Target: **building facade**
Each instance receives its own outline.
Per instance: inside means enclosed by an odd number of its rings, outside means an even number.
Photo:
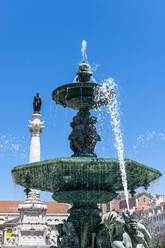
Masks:
[[[24,202],[20,201],[0,201],[0,244],[3,245],[12,245],[11,237],[13,236],[14,238],[14,234],[16,230],[20,224],[20,220],[21,216],[19,210],[18,211],[19,206],[24,204]],[[58,232],[57,234],[56,226],[61,223],[68,218],[68,214],[67,212],[70,207],[70,205],[61,203],[53,202],[42,202],[42,206],[47,206],[47,211],[45,217],[44,223],[47,227],[46,233],[46,237],[45,237],[47,245],[51,245],[51,240],[49,239],[53,239],[55,244],[56,243]],[[28,222],[32,224],[32,228],[33,228],[33,224],[31,220],[31,218],[30,221],[26,220],[25,223],[27,223]],[[33,237],[35,241],[35,234]],[[43,220],[40,220],[40,225],[42,221]],[[52,231],[50,236],[50,233],[51,229]],[[34,231],[33,229],[33,233],[35,233]],[[26,235],[28,237],[27,232]]]

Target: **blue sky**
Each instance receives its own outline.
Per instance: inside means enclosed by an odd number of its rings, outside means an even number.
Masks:
[[[98,82],[112,76],[118,84],[120,96],[121,118],[121,125],[124,136],[125,156],[160,170],[165,174],[165,113],[164,109],[165,103],[165,30],[164,26],[165,20],[165,0],[140,0],[136,1],[128,0],[86,0],[82,1],[76,0],[65,1],[51,0],[47,1],[39,0],[15,0],[0,0],[0,7],[0,106],[0,113],[1,117],[0,128],[0,164],[1,168],[0,179],[0,200],[24,199],[23,188],[18,187],[15,191],[12,183],[11,170],[14,166],[28,162],[30,136],[27,126],[31,118],[33,97],[38,91],[43,99],[42,115],[45,125],[41,140],[41,160],[72,155],[67,138],[71,131],[69,124],[76,111],[56,106],[51,100],[51,93],[59,85],[72,82],[77,71],[77,67],[81,59],[81,42],[85,39],[88,44],[87,49],[88,61],[92,67],[98,69],[94,72],[94,76]],[[109,118],[106,114],[102,129],[98,124],[98,129],[102,137],[102,142],[97,145],[96,152],[100,157],[116,157],[116,151],[113,146],[114,138],[109,122]],[[165,175],[159,181],[149,188],[150,193],[165,193]],[[42,199],[51,199],[49,193],[42,193]]]

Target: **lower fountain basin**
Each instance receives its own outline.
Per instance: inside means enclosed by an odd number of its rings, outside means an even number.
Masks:
[[[68,158],[60,158],[28,164],[28,165],[19,166],[15,167],[12,171],[15,183],[28,188],[38,189],[44,191],[53,192],[53,199],[62,202],[72,203],[77,200],[84,202],[89,200],[93,201],[97,201],[97,203],[107,202],[115,198],[117,191],[122,191],[123,189],[120,172],[119,163],[118,159],[109,159],[85,157],[70,157]],[[142,186],[147,187],[152,181],[157,179],[162,175],[159,171],[143,165],[129,159],[125,159],[126,168],[128,185],[128,189],[135,189]]]
[[[77,110],[84,108],[88,109],[88,110],[109,104],[113,97],[113,92],[109,90],[109,94],[106,95],[108,96],[100,97],[100,98],[96,100],[96,92],[97,88],[101,87],[101,85],[94,83],[85,82],[81,82],[79,83],[73,83],[65,85],[62,86],[54,90],[52,94],[52,99],[58,104],[62,105],[62,106],[71,108]]]
[[[53,199],[59,202],[72,204],[77,205],[81,205],[87,206],[92,204],[94,205],[98,203],[98,199],[99,201],[99,203],[104,203],[113,200],[117,195],[117,193],[112,191],[100,190],[85,190],[82,189],[78,190],[74,190],[62,191],[54,192],[52,196]]]

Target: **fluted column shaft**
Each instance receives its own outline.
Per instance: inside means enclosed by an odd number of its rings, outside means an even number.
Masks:
[[[32,116],[32,121],[29,121],[29,123],[28,127],[31,134],[30,151],[29,158],[29,162],[31,163],[40,161],[40,136],[42,131],[44,127],[44,122],[41,121],[41,117],[42,117],[40,113],[34,113]],[[32,191],[28,194],[28,199],[26,200],[40,200],[40,191],[38,190],[30,190]],[[34,199],[35,196],[38,199]]]

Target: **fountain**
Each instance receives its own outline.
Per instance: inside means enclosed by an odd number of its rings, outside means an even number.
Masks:
[[[89,248],[131,247],[135,247],[139,244],[144,245],[138,247],[150,247],[146,245],[148,241],[142,240],[142,236],[147,239],[147,231],[136,222],[129,211],[124,214],[122,218],[115,214],[111,213],[104,217],[105,225],[101,224],[100,210],[97,206],[98,203],[107,203],[116,197],[119,191],[123,191],[123,186],[120,173],[120,163],[118,159],[98,158],[94,151],[97,142],[102,140],[97,133],[95,125],[98,118],[90,116],[90,110],[104,106],[114,101],[115,94],[112,88],[107,88],[106,93],[103,97],[96,97],[102,86],[101,84],[89,82],[92,75],[90,67],[84,59],[79,67],[76,78],[77,82],[64,85],[54,90],[52,94],[52,99],[58,104],[78,111],[76,115],[71,123],[72,131],[69,137],[70,143],[70,147],[73,152],[72,157],[65,157],[32,163],[25,165],[15,167],[12,171],[15,183],[20,185],[28,189],[31,188],[44,191],[53,192],[52,198],[57,201],[71,204],[72,208],[68,211],[70,215],[67,220],[63,225],[57,226],[59,233],[57,247],[78,248]],[[146,188],[152,181],[160,177],[161,173],[157,170],[151,168],[126,158],[123,163],[126,169],[127,179],[127,187],[132,192],[137,188],[143,186]],[[120,241],[113,247],[115,238],[112,237],[112,223],[114,228],[114,226],[120,224],[125,231],[121,234]],[[132,246],[121,245],[123,235],[129,236],[125,240],[132,242]],[[129,235],[124,234],[127,229],[135,234],[131,240]]]

